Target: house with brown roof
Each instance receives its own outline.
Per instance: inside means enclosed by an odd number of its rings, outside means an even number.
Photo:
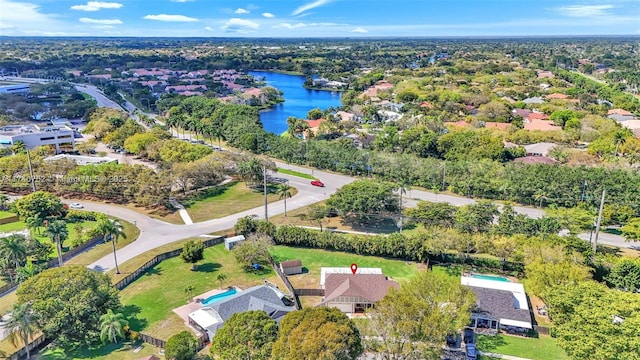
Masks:
[[[569,98],[567,95],[559,93],[553,93],[546,96],[545,95],[545,99],[550,100],[565,100]]]
[[[299,260],[294,260],[282,261],[280,264],[280,270],[286,275],[302,274],[303,273],[302,264],[301,260],[297,259]]]
[[[524,125],[524,129],[530,131],[534,130],[543,131],[557,131],[562,130],[562,126],[557,126],[553,121],[545,120],[541,120],[535,118],[531,119],[525,120]]]
[[[400,288],[397,283],[382,274],[372,274],[330,273],[326,275],[324,285],[324,299],[318,306],[334,307],[347,314],[362,313],[371,308],[386,295],[390,288]]]

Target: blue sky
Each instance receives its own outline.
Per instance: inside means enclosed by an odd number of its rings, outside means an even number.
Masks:
[[[167,36],[174,37],[191,36],[214,37],[371,37],[394,36],[493,36],[558,35],[640,35],[640,1],[636,0],[106,0],[102,1],[70,0],[0,0],[0,35],[17,36]]]

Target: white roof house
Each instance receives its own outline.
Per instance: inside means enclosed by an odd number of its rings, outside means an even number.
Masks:
[[[324,288],[326,276],[329,274],[351,274],[352,272],[351,267],[321,267],[320,287]],[[383,274],[381,268],[357,268],[356,274]]]
[[[225,248],[228,250],[233,250],[234,247],[241,244],[241,243],[245,241],[245,239],[244,235],[239,235],[237,236],[225,238]]]

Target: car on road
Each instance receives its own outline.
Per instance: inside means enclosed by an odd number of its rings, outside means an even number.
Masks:
[[[319,187],[323,187],[325,186],[324,183],[319,180],[313,180],[312,182],[311,180],[311,185]]]
[[[82,209],[85,207],[82,204],[78,203],[71,203],[70,205],[69,203],[69,208],[74,209]]]

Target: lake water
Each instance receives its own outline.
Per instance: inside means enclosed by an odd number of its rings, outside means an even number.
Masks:
[[[267,84],[276,88],[282,91],[285,102],[277,105],[270,109],[260,112],[260,118],[265,130],[277,134],[281,134],[287,130],[286,119],[291,116],[299,118],[306,119],[306,115],[309,110],[316,108],[323,110],[332,106],[337,107],[341,106],[340,99],[342,93],[319,90],[310,90],[303,87],[305,77],[264,71],[250,71],[249,74],[255,77],[264,78]]]

